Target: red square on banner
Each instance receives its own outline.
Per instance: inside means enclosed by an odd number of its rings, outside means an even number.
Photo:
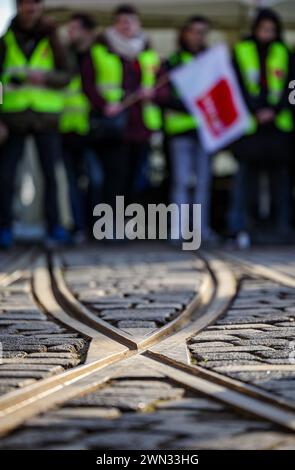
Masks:
[[[239,117],[239,113],[234,98],[233,92],[229,84],[225,79],[221,79],[218,83],[213,86],[204,96],[195,101],[197,107],[199,107],[207,123],[212,134],[217,137],[221,135],[224,131],[232,126]]]

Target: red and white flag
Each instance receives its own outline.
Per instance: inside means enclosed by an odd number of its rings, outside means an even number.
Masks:
[[[198,130],[202,144],[207,151],[211,153],[215,152],[227,146],[242,136],[249,126],[250,115],[244,102],[231,61],[230,53],[227,47],[223,44],[215,46],[201,54],[195,59],[188,64],[180,67],[171,72],[171,80],[183,101],[192,115],[196,117],[199,123]]]

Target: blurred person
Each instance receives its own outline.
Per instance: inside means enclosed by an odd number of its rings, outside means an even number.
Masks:
[[[73,65],[74,73],[71,81],[65,91],[64,109],[60,121],[60,130],[62,134],[63,146],[63,156],[66,170],[68,177],[70,199],[74,224],[73,231],[73,239],[78,242],[83,241],[86,237],[90,224],[88,224],[88,205],[94,206],[98,202],[90,195],[95,190],[91,187],[94,185],[97,191],[96,198],[98,197],[99,186],[95,182],[95,175],[98,170],[92,166],[90,171],[88,167],[89,163],[88,160],[93,158],[88,137],[89,134],[90,104],[82,88],[80,66],[84,58],[89,52],[95,40],[96,34],[96,24],[89,15],[82,13],[77,13],[72,16],[67,25],[67,30],[69,42],[69,48],[72,53]]]
[[[231,207],[229,212],[228,223],[231,235],[237,239],[238,245],[246,248],[251,242],[249,232],[249,206],[257,204],[259,181],[259,174],[263,171],[268,175],[272,205],[275,217],[275,231],[281,241],[289,238],[290,222],[290,202],[291,196],[290,187],[289,170],[294,122],[288,99],[288,85],[291,79],[291,55],[289,49],[282,39],[282,24],[277,14],[271,10],[264,9],[258,12],[252,27],[252,34],[246,39],[239,42],[234,49],[234,62],[241,88],[247,105],[252,117],[251,124],[246,135],[232,147],[239,164],[239,169],[234,182]]]
[[[188,111],[174,87],[170,83],[165,87],[161,88],[157,93],[157,101],[164,109],[165,122],[164,127],[167,141],[171,172],[171,202],[179,205],[184,204],[202,204],[202,242],[209,242],[217,240],[210,227],[210,190],[212,173],[211,168],[211,157],[203,148],[197,132],[198,124],[195,119]],[[199,54],[205,51],[207,47],[207,39],[210,27],[209,20],[200,16],[194,16],[186,21],[180,32],[177,51],[170,56],[167,61],[165,73],[168,73],[174,69],[190,62]],[[172,239],[177,236],[181,228],[172,220],[171,233]]]
[[[113,17],[113,25],[106,30],[103,39],[110,49],[114,51],[121,58],[124,70],[125,80],[124,86],[127,96],[141,89],[141,99],[129,109],[127,126],[124,138],[124,159],[128,171],[126,183],[126,195],[129,203],[135,202],[140,190],[140,180],[145,179],[143,171],[147,168],[150,149],[150,140],[152,133],[162,129],[162,114],[160,108],[153,102],[154,94],[154,89],[161,66],[161,60],[159,54],[153,48],[148,37],[143,30],[139,13],[133,5],[120,5],[115,11]]]
[[[62,46],[59,41],[54,24],[44,16],[44,2],[40,0],[17,0],[17,14],[0,42],[0,76],[4,89],[4,100],[1,109],[0,119],[4,122],[7,127],[9,135],[1,151],[0,160],[0,247],[7,248],[13,244],[12,225],[13,221],[12,206],[15,188],[14,188],[17,166],[23,154],[25,142],[28,135],[33,135],[37,147],[39,160],[45,183],[44,203],[48,237],[47,241],[64,243],[69,240],[67,232],[61,227],[57,197],[57,185],[55,171],[55,163],[61,156],[61,144],[58,132],[58,124],[59,116],[63,108],[63,97],[62,90],[69,80],[66,55]]]
[[[105,200],[114,204],[116,195],[125,195],[130,202],[135,199],[136,181],[139,174],[147,160],[150,148],[149,143],[152,132],[160,129],[162,124],[161,113],[160,109],[152,103],[153,88],[156,82],[157,74],[161,62],[158,53],[150,47],[148,39],[142,30],[139,15],[135,8],[129,5],[122,5],[117,8],[113,16],[113,25],[104,32],[99,41],[92,49],[91,62],[85,63],[84,84],[84,89],[94,109],[101,109],[104,115],[110,119],[115,119],[121,115],[125,119],[123,132],[120,138],[101,139],[98,148],[98,153],[102,159],[105,173]],[[124,98],[138,91],[138,97],[142,99],[122,113],[122,102]],[[111,70],[106,72],[108,66]]]

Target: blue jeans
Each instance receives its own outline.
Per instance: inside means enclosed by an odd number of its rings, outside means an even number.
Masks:
[[[211,192],[211,181],[212,177],[211,166],[211,158],[204,150],[197,137],[186,135],[172,138],[169,144],[169,148],[171,161],[172,185],[171,190],[171,202],[178,205],[185,204],[201,204],[202,214],[202,239],[207,240],[210,234],[210,214]]]

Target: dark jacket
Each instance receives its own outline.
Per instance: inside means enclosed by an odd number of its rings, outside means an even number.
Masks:
[[[40,41],[45,38],[49,38],[50,44],[53,52],[55,63],[55,70],[46,74],[46,84],[50,87],[58,89],[63,88],[69,83],[71,77],[70,68],[65,50],[59,39],[55,26],[44,16],[32,30],[24,30],[21,25],[17,16],[11,22],[10,28],[14,33],[19,46],[27,58],[29,58]],[[37,113],[30,110],[20,113],[0,113],[0,119],[7,124],[11,131],[19,132],[44,131],[58,127],[58,116],[45,113]],[[2,36],[0,40],[0,81],[2,76],[6,50],[5,42]]]

